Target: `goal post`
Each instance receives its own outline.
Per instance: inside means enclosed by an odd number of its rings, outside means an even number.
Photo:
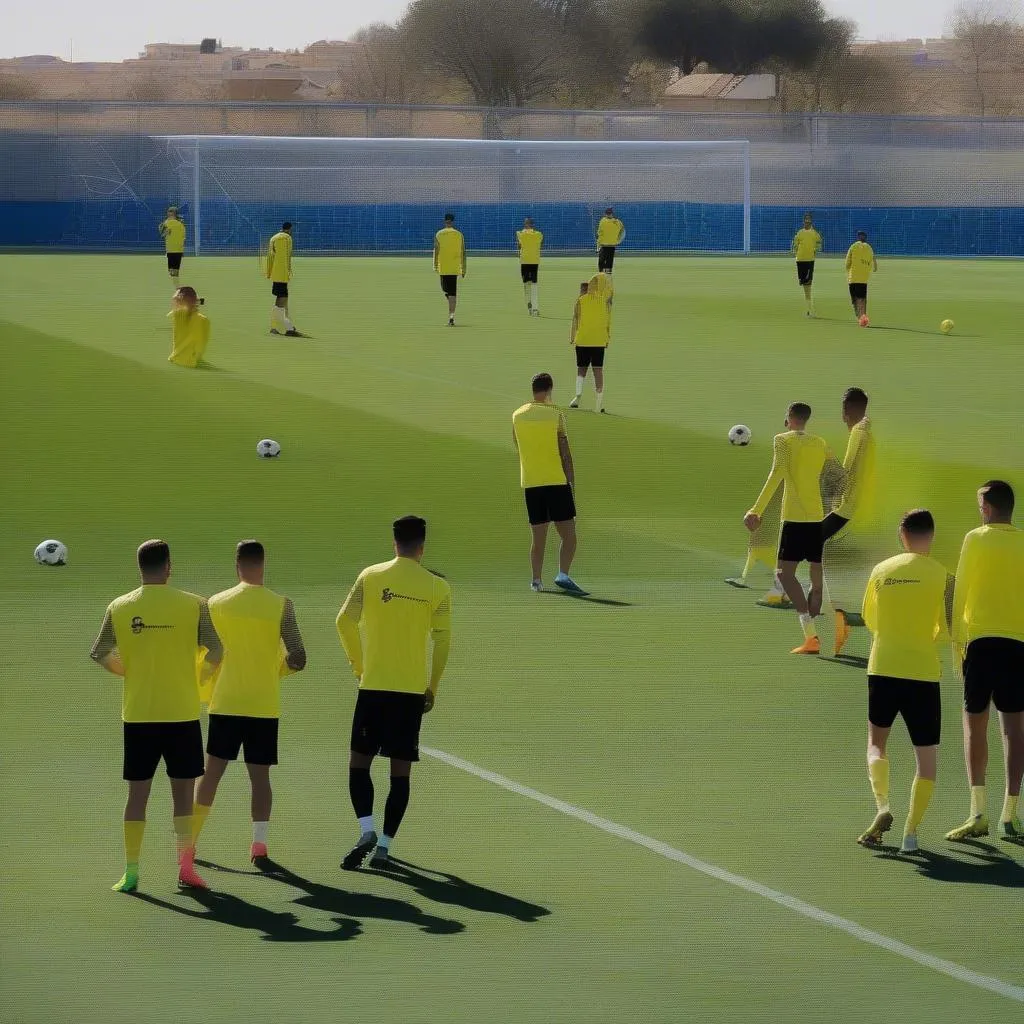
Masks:
[[[641,252],[751,252],[751,166],[749,141],[655,141],[493,140],[220,136],[160,136],[183,198],[189,201],[194,251],[235,252],[255,249],[286,220],[294,222],[298,244],[304,252],[420,252],[428,248],[444,212],[453,212],[473,251],[511,251],[515,230],[530,215],[544,233],[546,251],[572,253],[593,251],[595,221],[609,205],[626,224],[624,247]]]

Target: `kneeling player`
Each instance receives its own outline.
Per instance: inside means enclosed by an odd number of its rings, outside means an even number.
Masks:
[[[940,661],[935,642],[947,633],[949,604],[952,594],[952,579],[944,567],[930,556],[935,526],[929,510],[907,512],[900,524],[900,539],[906,552],[881,562],[872,572],[863,601],[863,618],[874,636],[868,668],[868,772],[877,810],[873,823],[857,840],[863,846],[878,846],[893,823],[889,800],[889,763],[886,753],[887,740],[896,717],[902,715],[914,748],[917,767],[902,844],[903,853],[918,850],[917,831],[934,792],[941,726]]]
[[[198,308],[204,301],[197,296],[195,289],[189,286],[184,286],[177,289],[172,299],[172,310],[167,315],[172,323],[172,350],[167,360],[185,368],[195,368],[202,361],[210,336],[210,323],[207,317],[199,312]]]

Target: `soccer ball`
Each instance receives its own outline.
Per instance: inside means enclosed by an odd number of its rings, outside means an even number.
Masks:
[[[42,565],[61,566],[66,565],[68,553],[66,545],[57,540],[50,539],[42,542],[35,548],[34,555],[36,562]]]
[[[859,325],[863,328],[870,327],[870,320],[867,315],[862,315],[858,321]]]
[[[730,444],[737,446],[745,446],[749,444],[751,440],[751,429],[745,425],[739,424],[734,426],[729,430],[728,437]]]
[[[258,444],[256,450],[259,457],[264,458],[274,458],[280,455],[281,449],[279,443],[271,439],[263,439]]]
[[[941,322],[940,327],[941,333],[945,335],[949,334],[954,330],[955,324],[951,319],[946,319]]]

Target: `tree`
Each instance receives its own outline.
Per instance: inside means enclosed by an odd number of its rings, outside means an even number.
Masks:
[[[333,95],[348,101],[405,104],[423,100],[424,77],[406,49],[404,36],[396,27],[381,23],[374,23],[359,30],[352,38],[356,48],[351,64],[340,71],[337,84],[331,91]]]
[[[34,83],[24,76],[12,74],[0,74],[0,101],[23,101],[35,99],[38,95],[38,89]]]
[[[970,112],[982,116],[1008,116],[1024,108],[1021,79],[1024,74],[1024,25],[1017,5],[999,0],[976,0],[959,5],[954,9],[950,21],[950,30],[957,43],[957,64],[965,83],[965,90],[970,98]]]

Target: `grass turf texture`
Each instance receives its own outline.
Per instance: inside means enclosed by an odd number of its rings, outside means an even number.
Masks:
[[[570,415],[581,517],[577,579],[611,606],[528,592],[527,536],[509,424],[534,372],[550,369],[567,404],[575,371],[566,338],[574,293],[592,261],[549,259],[542,268],[540,320],[527,319],[514,260],[471,260],[454,331],[427,259],[297,260],[291,314],[310,340],[268,338],[270,291],[246,259],[186,259],[182,282],[197,286],[213,323],[209,370],[185,371],[167,364],[169,284],[159,257],[0,257],[6,498],[0,513],[6,769],[4,999],[8,1019],[51,1024],[173,1019],[188,1005],[211,1021],[321,1021],[327,1017],[492,1020],[846,1020],[881,999],[894,1020],[930,1021],[959,999],[975,1021],[1006,1020],[1017,1004],[898,958],[428,759],[414,774],[413,802],[395,853],[435,873],[403,880],[339,872],[338,860],[354,836],[344,770],[353,686],[332,621],[358,569],[388,555],[390,518],[413,511],[430,519],[429,564],[449,575],[456,599],[456,648],[424,741],[941,957],[1020,984],[1019,928],[1024,852],[997,840],[953,849],[940,836],[967,812],[955,681],[944,680],[946,724],[937,795],[920,833],[927,858],[900,862],[853,844],[874,813],[864,766],[864,670],[786,653],[800,638],[794,617],[754,607],[756,594],[723,586],[743,561],[742,515],[758,490],[788,401],[810,401],[814,426],[842,452],[839,394],[853,383],[872,394],[886,530],[854,538],[837,559],[835,591],[859,594],[871,558],[891,551],[894,515],[927,504],[939,519],[938,555],[953,565],[963,531],[975,525],[974,487],[995,473],[1023,485],[1019,382],[1024,376],[1016,312],[1020,263],[887,261],[872,286],[871,331],[853,324],[839,261],[818,263],[818,321],[806,321],[791,264],[775,260],[620,257],[604,418],[584,410]],[[295,597],[311,667],[287,682],[270,853],[295,874],[278,881],[247,874],[248,804],[244,769],[229,771],[200,846],[215,895],[200,899],[176,893],[166,780],[157,776],[143,853],[141,898],[108,892],[121,870],[119,686],[86,659],[106,601],[135,585],[134,546],[151,535],[171,541],[176,584],[207,594],[232,583],[233,543],[251,535],[268,543],[270,584]],[[891,749],[897,832],[909,797],[912,753],[899,725]],[[31,563],[34,544],[52,535],[70,545],[70,565],[53,571]],[[1004,777],[994,741],[989,800],[997,817]],[[751,447],[730,448],[725,431],[738,421],[753,427]],[[284,446],[279,461],[259,461],[253,447],[268,435]],[[958,331],[944,339],[938,325],[948,315]],[[378,771],[378,815],[387,784]],[[863,631],[849,649],[866,654]]]

